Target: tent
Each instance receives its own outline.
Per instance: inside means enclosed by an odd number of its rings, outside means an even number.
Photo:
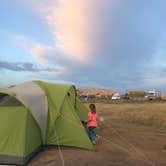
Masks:
[[[74,86],[72,86],[57,84],[40,81],[34,81],[4,88],[0,88],[0,164],[13,164],[22,165],[26,163],[36,152],[40,150],[43,145],[58,145],[82,148],[90,150],[95,150],[87,135],[86,131],[82,125],[81,121],[87,119],[87,110],[76,94],[76,90]]]

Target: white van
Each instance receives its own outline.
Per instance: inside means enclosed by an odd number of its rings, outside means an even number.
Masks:
[[[120,100],[121,98],[119,93],[114,93],[111,99],[114,100]]]

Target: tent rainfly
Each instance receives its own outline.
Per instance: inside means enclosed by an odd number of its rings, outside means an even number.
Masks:
[[[7,164],[24,165],[34,156],[36,152],[40,150],[43,145],[59,145],[83,148],[85,149],[94,150],[94,148],[89,139],[85,130],[82,125],[81,121],[87,119],[87,110],[76,94],[76,90],[74,86],[70,86],[39,81],[33,81],[6,88],[0,88],[0,164]]]

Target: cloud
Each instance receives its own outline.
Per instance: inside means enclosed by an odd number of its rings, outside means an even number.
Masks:
[[[0,70],[4,70],[5,68],[5,70],[16,71],[21,71],[36,72],[44,72],[42,71],[51,72],[58,72],[59,70],[55,68],[51,68],[47,67],[48,68],[39,67],[31,63],[27,62],[12,62],[0,61]]]
[[[93,24],[93,17],[91,11],[95,12],[96,4],[100,1],[98,0],[85,1],[79,0],[73,0],[67,1],[69,0],[45,1],[40,1],[36,0],[38,1],[23,2],[27,5],[35,12],[33,13],[38,13],[41,20],[48,26],[53,38],[54,42],[52,45],[47,46],[41,43],[36,43],[32,44],[24,41],[24,46],[28,44],[28,49],[26,49],[32,57],[40,62],[50,62],[59,63],[63,63],[63,62],[77,66],[81,65],[81,66],[89,64],[90,61],[95,60],[95,56],[93,54],[93,49],[92,44],[96,39],[98,35],[97,27]],[[22,46],[22,42],[21,43]]]
[[[52,57],[56,57],[57,54],[55,53],[53,48],[51,47],[40,43],[34,42],[30,40],[24,36],[15,35],[14,37],[13,35],[13,38],[18,45],[22,47],[25,51],[35,59],[38,63],[42,64],[46,64],[50,62],[54,58]],[[50,56],[51,52],[54,52],[54,56],[52,54],[50,58]]]
[[[61,50],[67,55],[66,58],[70,60],[73,60],[78,62],[85,63],[91,59],[89,43],[91,37],[90,33],[91,29],[89,25],[90,17],[89,10],[87,10],[88,5],[89,7],[89,2],[87,2],[80,0],[59,0],[58,2],[49,14],[45,16],[45,19],[47,23],[50,27],[52,31],[56,43],[57,48]]]
[[[166,25],[165,19],[166,15],[165,8],[166,2],[162,1],[163,0],[149,2],[144,0],[135,1],[131,0],[88,0],[55,0],[33,1],[31,0],[26,2],[33,12],[39,15],[40,19],[47,25],[54,41],[52,45],[46,45],[46,44],[29,40],[24,37],[17,40],[22,47],[38,62],[46,65],[50,64],[64,68],[66,74],[64,79],[76,82],[81,82],[86,84],[86,82],[92,82],[99,85],[116,89],[136,89],[150,87],[149,84],[158,86],[157,83],[153,83],[152,80],[157,80],[163,89],[164,87],[164,81],[159,79],[160,76],[165,77],[162,71],[165,70],[165,52],[166,35],[165,31]]]
[[[30,55],[32,56],[35,61],[42,65],[47,65],[56,66],[63,70],[63,73],[70,73],[75,69],[79,67],[81,67],[82,64],[78,63],[77,60],[73,59],[70,59],[65,56],[67,55],[59,51],[58,50],[58,49],[51,46],[45,45],[40,43],[34,42],[28,39],[23,36],[14,36],[14,39],[17,43],[20,46]]]

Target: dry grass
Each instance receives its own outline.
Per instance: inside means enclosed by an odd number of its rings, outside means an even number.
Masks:
[[[159,127],[166,127],[166,113],[164,112],[148,111],[141,111],[139,112],[125,112],[127,113],[122,112],[119,114],[122,119],[127,121],[129,122],[145,125],[149,125]]]
[[[159,127],[166,127],[166,103],[149,103],[129,104],[125,103],[127,104],[97,104],[97,107],[100,113],[102,114],[102,110],[108,111],[108,114],[111,113],[111,119],[116,119],[123,120],[128,122],[133,123],[144,125]],[[107,117],[107,112],[105,116],[107,119],[106,115]]]

